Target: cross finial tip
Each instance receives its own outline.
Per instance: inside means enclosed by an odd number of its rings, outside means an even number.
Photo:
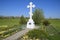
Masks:
[[[32,4],[32,2],[29,3]]]

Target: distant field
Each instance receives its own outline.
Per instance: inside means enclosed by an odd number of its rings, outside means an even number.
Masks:
[[[4,31],[8,30],[12,28],[16,28],[14,27],[21,24],[19,24],[19,19],[14,19],[10,18],[12,19],[0,19],[0,31]]]
[[[54,27],[58,30],[60,31],[60,20],[56,20],[52,19],[54,20],[49,20]]]
[[[11,26],[15,25],[19,25],[19,23],[20,19],[0,19],[0,26],[4,25]],[[49,20],[52,25],[59,30],[60,30],[60,20],[58,20],[52,19],[54,20]]]
[[[0,19],[0,26],[5,25],[10,25],[8,26],[17,25],[19,24],[19,19]]]

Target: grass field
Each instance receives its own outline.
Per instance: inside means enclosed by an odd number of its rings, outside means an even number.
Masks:
[[[21,25],[19,23],[20,19],[0,19],[0,34],[2,30],[3,32],[6,31],[9,29],[15,29],[9,32],[10,31],[8,31],[7,34],[16,30],[16,29],[13,28],[17,28],[18,29],[20,27],[14,27],[14,25]],[[50,21],[49,19],[50,22],[54,27],[55,28],[60,32],[60,20],[51,19]],[[58,40],[60,36],[57,34],[58,35],[53,35],[55,36],[51,38],[53,39],[57,39]],[[3,34],[4,34],[4,33],[3,33]],[[5,34],[6,34],[6,33],[5,33]]]
[[[60,19],[51,19],[51,20],[49,20],[50,22],[57,31],[55,31],[53,34],[55,34],[55,35],[51,36],[52,40],[60,40]],[[52,30],[49,28],[48,30],[49,30],[49,33],[50,33],[55,30]],[[54,33],[59,32],[57,34]],[[50,30],[49,29],[50,29]]]
[[[21,25],[19,23],[20,20],[18,19],[0,19],[0,37],[2,37],[2,38],[10,36],[11,34],[15,34],[13,33],[20,30],[20,26],[17,25]],[[17,27],[16,28],[16,26],[17,26]]]
[[[14,25],[18,25],[19,23],[19,19],[0,19],[0,26],[5,25],[10,25],[10,26]]]
[[[46,30],[40,30],[42,29],[38,30],[40,29],[34,30],[33,30],[27,33],[27,35],[25,35],[21,38],[24,39],[26,37],[28,38],[26,39],[36,40],[40,40],[40,39],[43,40],[60,40],[60,20],[50,19],[52,20],[49,20],[52,26],[46,26],[44,27],[48,30],[44,31]],[[41,27],[41,26],[40,25],[40,27]],[[34,38],[35,38],[36,39],[34,39]],[[41,38],[42,38],[43,39],[41,39]]]
[[[19,25],[19,23],[20,19],[0,19],[0,27],[6,25],[4,26],[8,26]],[[52,19],[54,20],[49,20],[51,24],[59,30],[60,30],[60,20],[56,20]]]
[[[0,31],[7,29],[5,30],[12,28],[13,28],[14,25],[19,25],[19,19],[0,19]]]
[[[54,20],[49,20],[54,27],[58,30],[60,31],[60,20],[56,20],[52,19]]]

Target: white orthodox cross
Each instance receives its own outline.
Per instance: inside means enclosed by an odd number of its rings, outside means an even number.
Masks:
[[[31,20],[32,18],[32,14],[33,16],[32,12],[32,8],[36,7],[34,6],[36,5],[32,4],[32,2],[29,3],[31,4],[26,7],[29,8],[30,8],[30,13],[29,11],[30,17]]]

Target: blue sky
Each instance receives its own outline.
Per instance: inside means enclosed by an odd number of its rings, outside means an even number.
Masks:
[[[34,2],[32,3],[36,5],[36,8],[40,8],[43,9],[44,13],[44,16],[47,18],[51,17],[52,18],[60,18],[60,0],[0,0],[0,16],[19,16],[24,15],[25,16],[29,16],[29,8],[28,10],[27,5],[29,5],[29,2]],[[34,12],[35,7],[33,10]]]

